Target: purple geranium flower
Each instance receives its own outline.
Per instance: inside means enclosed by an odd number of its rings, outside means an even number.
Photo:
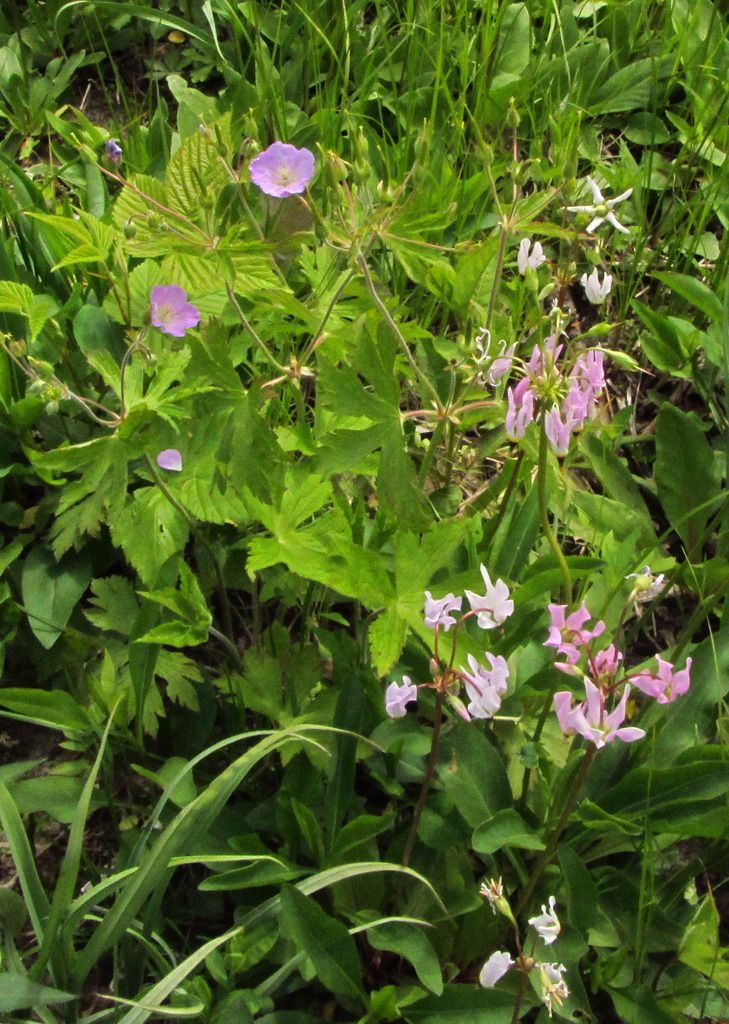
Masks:
[[[161,468],[169,471],[178,472],[182,471],[182,457],[180,452],[176,449],[164,449],[157,456],[157,465]]]
[[[314,154],[306,148],[298,149],[292,145],[280,142],[274,142],[250,163],[249,170],[251,179],[265,194],[280,198],[304,192],[314,173]]]
[[[153,326],[157,327],[165,333],[175,337],[183,337],[187,329],[197,326],[200,320],[199,310],[193,305],[187,302],[187,293],[181,287],[174,285],[152,287],[150,302],[150,319]]]
[[[104,151],[110,162],[116,165],[120,163],[123,155],[122,147],[119,144],[115,139],[108,139],[104,146]]]

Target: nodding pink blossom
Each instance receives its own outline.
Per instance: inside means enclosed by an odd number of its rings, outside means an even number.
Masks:
[[[465,594],[470,604],[472,612],[477,613],[477,623],[481,629],[491,629],[500,625],[513,613],[514,607],[513,601],[509,599],[509,591],[507,585],[500,579],[493,585],[486,567],[482,564],[480,569],[486,590],[484,597],[465,589]]]
[[[591,389],[582,387],[578,380],[572,378],[568,392],[563,401],[562,408],[565,417],[570,417],[576,427],[581,427],[589,415],[591,404],[593,400]]]
[[[508,374],[511,369],[516,346],[513,344],[507,348],[499,351],[499,353],[490,364],[484,375],[486,380],[491,386],[495,386],[502,378]]]
[[[606,648],[597,653],[591,661],[591,672],[594,682],[598,685],[603,685],[610,684],[614,679],[620,667],[623,658],[623,654],[617,650],[612,643]]]
[[[394,682],[387,687],[385,695],[385,703],[386,713],[393,718],[400,718],[405,716],[407,704],[417,700],[417,686],[413,684],[408,676],[403,676],[402,685]]]
[[[277,141],[272,144],[252,161],[249,166],[249,171],[252,182],[266,194],[274,197],[281,198],[304,192],[314,174],[315,162],[313,153],[305,148],[298,149],[292,145]]]
[[[450,593],[440,599],[434,599],[429,591],[425,591],[425,599],[424,620],[426,625],[433,629],[440,627],[445,632],[458,621],[449,612],[461,610],[462,598]]]
[[[587,415],[591,417],[595,416],[597,409],[597,400],[605,387],[604,364],[604,353],[599,350],[590,350],[581,354],[576,361],[571,374],[571,381],[576,384],[586,397],[587,401]]]
[[[565,617],[566,605],[548,604],[551,620],[548,638],[543,645],[556,648],[558,653],[566,655],[569,664],[576,664],[582,654],[579,648],[603,633],[605,629],[605,622],[599,619],[592,630],[584,629],[585,625],[591,616],[584,602],[579,609]]]
[[[544,429],[551,447],[555,454],[562,459],[568,454],[572,431],[577,424],[568,411],[565,415],[565,421],[562,420],[559,408],[555,406],[544,416]]]
[[[561,926],[555,910],[556,900],[554,896],[549,896],[549,911],[546,905],[542,905],[542,914],[528,919],[528,924],[534,927],[540,937],[547,945],[552,944],[557,938],[561,930]]]
[[[626,684],[620,701],[611,713],[606,711],[604,694],[588,679],[584,679],[586,698],[583,702],[572,705],[573,695],[568,691],[556,692],[553,699],[558,721],[563,732],[568,735],[578,734],[593,744],[599,749],[617,739],[623,742],[634,742],[646,736],[644,730],[633,727],[620,727],[625,719],[630,686]]]
[[[537,241],[532,245],[530,238],[525,238],[520,242],[517,258],[517,265],[519,273],[524,276],[529,268],[537,270],[546,260],[541,243]]]
[[[497,951],[490,956],[483,966],[479,974],[479,982],[482,987],[487,988],[493,988],[496,984],[507,972],[514,964],[515,962],[508,952],[501,951]]]
[[[529,380],[526,376],[513,388],[509,388],[507,392],[508,407],[505,419],[505,428],[508,439],[515,441],[521,439],[524,435],[528,426],[534,419],[534,409],[535,395],[531,389]]]
[[[599,305],[605,302],[611,290],[613,277],[605,272],[601,282],[598,271],[595,267],[589,277],[585,272],[580,279],[587,298],[589,302],[595,305]]]
[[[528,374],[533,377],[543,376],[549,372],[555,365],[560,356],[564,346],[557,343],[557,337],[550,334],[544,341],[542,346],[538,345],[534,346],[529,360],[526,365]]]
[[[467,693],[470,699],[468,711],[472,717],[482,719],[492,718],[498,711],[501,705],[502,696],[507,690],[509,671],[506,659],[486,652],[491,668],[487,669],[479,663],[475,657],[468,655],[469,671],[461,669]]]
[[[658,670],[655,674],[645,671],[630,676],[631,682],[642,692],[648,696],[653,697],[661,704],[671,703],[678,697],[686,693],[690,686],[690,672],[693,658],[687,657],[685,668],[675,672],[672,664],[656,655]]]

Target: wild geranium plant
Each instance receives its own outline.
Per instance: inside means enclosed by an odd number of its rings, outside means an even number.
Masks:
[[[720,256],[722,125],[706,128],[725,44],[714,8],[655,5],[628,19],[611,4],[569,14],[562,33],[521,3],[477,12],[484,53],[472,61],[473,11],[424,2],[404,21],[379,1],[332,19],[325,5],[222,5],[160,15],[150,80],[166,76],[159,108],[111,130],[91,123],[88,104],[43,109],[43,142],[12,126],[3,143],[0,269],[2,454],[0,642],[7,669],[0,699],[14,730],[0,784],[0,821],[14,865],[0,908],[5,935],[0,1012],[54,1023],[98,1020],[135,1024],[163,1015],[222,1020],[492,1021],[726,1019],[718,903],[728,780],[720,704],[725,688],[724,298]],[[0,114],[32,79],[36,25],[1,43]],[[56,22],[71,54],[78,21],[60,9]],[[657,55],[657,24],[675,41],[670,59]],[[63,756],[38,731],[59,732]],[[93,17],[119,32],[105,5]]]

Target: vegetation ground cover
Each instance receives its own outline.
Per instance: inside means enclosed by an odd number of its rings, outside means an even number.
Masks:
[[[2,682],[0,1016],[9,1021],[367,1022],[582,1021],[664,1024],[729,1018],[729,938],[726,930],[729,638],[726,616],[729,321],[727,119],[729,28],[720,4],[626,0],[443,0],[299,3],[36,1],[4,4],[0,17],[0,470]]]

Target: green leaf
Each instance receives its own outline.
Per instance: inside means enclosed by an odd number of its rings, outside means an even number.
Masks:
[[[376,949],[393,952],[407,959],[413,966],[419,979],[425,987],[438,996],[443,992],[443,982],[439,962],[432,945],[424,932],[419,927],[397,922],[391,922],[367,929],[368,942]]]
[[[24,975],[8,972],[0,972],[0,1012],[9,1013],[25,1009],[32,1009],[71,1001],[77,998],[75,995],[34,982]]]
[[[22,897],[10,888],[0,887],[0,929],[11,938],[15,938],[22,930],[28,918],[28,911]]]
[[[181,514],[156,487],[145,487],[134,491],[131,500],[118,518],[109,524],[113,542],[121,548],[145,585],[154,585],[165,562],[173,555],[183,551],[188,539],[189,529],[187,521]]]
[[[703,282],[687,275],[670,272],[656,272],[652,275],[664,283],[675,293],[684,298],[713,321],[719,324],[723,322],[724,312],[722,302]]]
[[[492,854],[505,847],[516,847],[525,849],[540,850],[544,849],[544,844],[538,835],[528,827],[517,811],[511,808],[504,808],[496,813],[488,820],[479,825],[474,831],[472,841],[473,848],[479,853]]]
[[[353,998],[363,1005],[367,1002],[361,982],[361,968],[354,941],[345,926],[325,913],[317,903],[292,886],[284,885],[281,891],[281,917],[283,930],[294,940],[297,950],[304,952],[314,965],[318,980],[336,995]]]
[[[504,991],[480,989],[470,985],[450,984],[441,996],[432,996],[403,1011],[405,1019],[412,1024],[483,1024],[511,1024],[514,1007],[514,995]]]
[[[451,803],[471,827],[475,828],[498,811],[512,805],[512,795],[503,761],[495,748],[483,734],[472,728],[459,726],[453,733],[449,743],[444,744],[445,754],[439,774],[444,789]]]
[[[719,931],[720,919],[712,893],[709,891],[700,904],[682,937],[678,955],[680,961],[709,977],[713,981],[725,989],[729,989],[729,948],[721,948],[719,942]]]
[[[641,336],[641,345],[647,356],[656,368],[680,377],[689,377],[689,371],[685,368],[688,361],[688,357],[675,326],[668,317],[660,315],[636,299],[631,299],[631,305],[650,332],[650,334]]]
[[[645,986],[630,985],[631,987],[620,990],[613,988],[608,989],[620,1019],[625,1024],[678,1024],[679,1019],[686,1018],[678,1018],[667,1010],[663,1009],[650,989]]]
[[[67,733],[80,732],[88,732],[91,724],[85,709],[69,694],[60,690],[48,691],[31,688],[22,688],[2,687],[0,691],[0,706],[4,707],[16,714],[42,725],[57,728]]]
[[[686,546],[689,560],[694,561],[699,557],[707,523],[717,507],[716,500],[720,494],[720,468],[703,430],[701,421],[695,413],[687,413],[666,402],[661,408],[656,419],[656,441],[655,480],[659,498],[669,521]]]
[[[38,547],[33,550],[24,563],[21,582],[23,601],[31,630],[44,648],[50,649],[63,631],[76,605],[88,587],[91,579],[91,565],[86,555],[76,554],[67,556],[58,563],[47,548]]]
[[[123,636],[128,636],[130,628],[139,611],[139,604],[131,581],[120,575],[91,580],[91,589],[93,596],[89,598],[90,608],[85,610],[84,615],[100,629],[118,633]]]

